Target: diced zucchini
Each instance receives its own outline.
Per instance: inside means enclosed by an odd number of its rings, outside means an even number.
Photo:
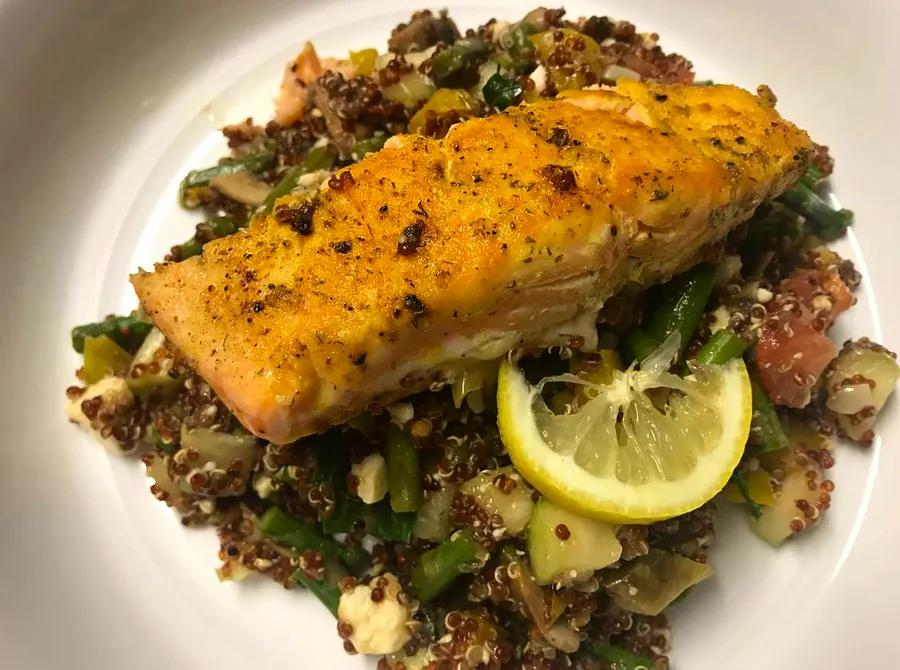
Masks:
[[[376,49],[372,48],[366,48],[359,51],[350,51],[349,55],[349,59],[355,70],[355,75],[369,76],[375,68],[376,60],[378,53]]]
[[[827,406],[836,416],[841,430],[851,439],[869,444],[873,438],[872,429],[877,415],[893,391],[900,374],[900,368],[894,355],[885,349],[863,339],[856,342],[848,342],[832,365],[826,381],[828,393]]]
[[[257,438],[247,433],[225,433],[203,428],[189,430],[182,425],[181,438],[181,450],[195,450],[199,457],[188,462],[196,463],[196,468],[202,471],[211,469],[228,471],[237,461],[241,462],[239,477],[241,483],[239,487],[216,493],[220,496],[239,495],[245,490],[253,463]],[[191,486],[188,475],[179,483],[184,492],[194,493],[198,492]]]
[[[509,535],[514,536],[520,534],[525,528],[531,516],[533,507],[532,490],[518,473],[511,467],[488,470],[462,484],[461,492],[474,498],[477,503],[489,513],[500,515]]]
[[[389,101],[402,103],[406,107],[415,107],[420,101],[429,99],[436,89],[434,82],[428,77],[420,73],[416,68],[402,76],[397,82],[382,89],[382,95]]]
[[[456,375],[451,387],[452,396],[455,407],[460,408],[463,401],[471,394],[476,392],[494,388],[496,384],[499,367],[499,360],[482,361],[470,361],[463,366]]]
[[[186,504],[184,493],[179,486],[177,481],[170,476],[167,457],[159,454],[152,454],[145,461],[146,475],[154,480],[155,487],[153,491],[156,497],[171,507],[178,509],[183,508]]]
[[[758,519],[750,519],[751,526],[754,532],[771,544],[776,547],[793,534],[791,524],[794,519],[804,520],[804,514],[797,505],[797,500],[803,500],[814,506],[819,503],[820,492],[818,487],[811,491],[804,469],[797,469],[787,473],[782,483],[782,488],[773,504],[763,509]]]
[[[709,564],[696,562],[680,555],[652,548],[648,554],[637,558],[617,569],[604,579],[604,584],[613,601],[620,607],[636,613],[653,616],[657,615],[690,587],[709,577],[713,573]]]
[[[169,352],[165,345],[165,335],[157,328],[153,328],[147,336],[132,360],[127,379],[129,387],[135,394],[142,398],[148,397],[153,391],[158,389],[160,394],[164,397],[173,393],[176,389],[181,380],[171,375],[174,364],[174,358]]]
[[[606,69],[606,61],[599,45],[591,38],[573,29],[565,28],[548,30],[529,37],[536,50],[539,62],[546,67],[549,78],[559,91],[570,89],[580,89],[597,82],[602,78]]]
[[[408,656],[403,650],[386,655],[383,659],[390,670],[423,670],[433,664],[434,660],[434,656],[430,648],[426,647],[419,649],[413,656]]]
[[[89,384],[94,384],[107,376],[124,374],[128,369],[133,357],[127,351],[106,335],[101,335],[94,337],[84,337],[84,354],[83,372],[85,381]]]
[[[768,472],[762,469],[758,469],[749,472],[744,475],[747,486],[747,492],[754,503],[766,506],[772,505],[775,501],[775,497],[770,484],[771,476]],[[727,500],[738,503],[746,503],[747,501],[737,486],[733,482],[728,484],[724,490],[724,494]]]
[[[615,527],[610,524],[580,516],[556,505],[544,497],[534,507],[528,531],[528,551],[535,578],[541,584],[551,583],[558,576],[573,572],[579,573],[601,569],[620,559],[622,548],[616,536]]]
[[[440,88],[431,95],[425,105],[409,120],[408,127],[410,133],[420,134],[424,131],[429,112],[437,115],[455,112],[462,117],[467,117],[477,115],[479,108],[479,104],[466,90],[457,89]]]
[[[114,453],[121,453],[123,447],[113,435],[105,435],[100,424],[86,415],[83,410],[83,403],[88,400],[100,400],[100,411],[107,413],[116,412],[129,406],[134,402],[134,397],[123,378],[116,376],[111,375],[103,377],[100,381],[88,386],[81,395],[75,398],[67,399],[66,406],[66,413],[70,421],[80,425],[107,448]]]
[[[456,486],[452,484],[445,484],[440,490],[433,492],[424,500],[417,513],[415,528],[416,537],[433,542],[441,542],[450,536],[450,520],[449,516],[451,503],[456,492]]]

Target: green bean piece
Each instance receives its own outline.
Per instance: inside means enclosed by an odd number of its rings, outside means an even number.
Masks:
[[[418,452],[411,438],[406,432],[392,424],[388,429],[385,448],[387,469],[388,489],[391,509],[395,512],[414,512],[418,510],[422,497],[422,482]]]
[[[680,333],[680,347],[682,352],[688,346],[701,320],[707,303],[711,294],[717,271],[715,265],[704,263],[675,278],[663,287],[663,299],[651,315],[646,331],[653,339],[662,342],[674,332]]]
[[[489,78],[482,88],[482,93],[486,102],[493,107],[502,110],[509,106],[517,104],[521,98],[523,91],[522,83],[515,79],[510,79],[497,72]]]
[[[432,600],[449,587],[454,580],[469,566],[479,561],[480,548],[469,530],[464,530],[455,534],[432,549],[422,554],[411,575],[411,583],[414,591],[422,604]]]
[[[590,652],[594,655],[609,662],[611,670],[652,670],[656,667],[655,662],[651,659],[614,644],[597,642],[590,645]]]
[[[695,360],[699,363],[706,365],[722,365],[735,358],[741,356],[746,346],[745,342],[731,329],[725,328],[715,333],[700,349]]]
[[[638,328],[633,330],[627,335],[624,343],[625,353],[633,360],[640,362],[645,359],[659,347],[660,342],[648,335],[643,329]]]
[[[246,171],[260,173],[276,165],[276,158],[273,152],[261,152],[238,159],[226,162],[204,169],[190,171],[182,181],[179,188],[179,198],[181,203],[185,205],[185,191],[190,188],[208,185],[214,177]]]
[[[361,160],[369,153],[375,153],[382,149],[389,137],[386,133],[379,135],[375,135],[369,138],[357,141],[351,149],[350,155],[353,161],[357,161]]]
[[[779,200],[790,208],[804,217],[810,225],[811,231],[825,241],[833,241],[842,236],[853,221],[853,212],[846,209],[835,210],[808,185],[801,180],[795,187],[780,196]]]
[[[763,452],[783,449],[789,447],[789,441],[784,431],[774,405],[759,381],[751,376],[752,404],[753,412],[751,434],[758,437],[758,450]]]
[[[337,585],[330,584],[323,581],[311,579],[306,575],[298,570],[293,576],[294,580],[306,588],[326,606],[333,616],[337,617],[339,603],[341,592]]]
[[[104,335],[110,338],[117,344],[130,353],[136,352],[152,328],[152,324],[141,319],[133,313],[126,316],[108,316],[103,321],[75,326],[71,332],[71,339],[74,350],[79,353],[83,353],[85,340],[86,337],[96,337]]]
[[[334,165],[337,158],[337,151],[330,145],[311,148],[300,163],[290,167],[283,173],[281,179],[272,189],[264,202],[262,212],[270,212],[277,199],[290,193],[298,184],[300,177],[306,174],[320,170],[330,170]]]
[[[271,507],[260,517],[259,526],[262,532],[277,543],[290,547],[298,551],[317,550],[324,558],[340,562],[356,574],[362,572],[370,563],[370,556],[360,547],[343,544],[323,534],[311,523],[287,514],[277,507]]]
[[[735,470],[730,479],[735,485],[748,507],[749,512],[754,519],[759,519],[762,513],[762,506],[753,499],[750,494],[748,485],[743,473],[739,470]]]
[[[469,73],[477,74],[476,68],[485,58],[489,52],[490,47],[489,43],[479,37],[470,37],[459,40],[453,44],[435,53],[430,60],[431,69],[430,73],[431,77],[439,87],[452,87],[460,82]]]

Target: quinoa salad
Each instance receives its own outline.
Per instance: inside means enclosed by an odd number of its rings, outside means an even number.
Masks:
[[[596,322],[597,346],[587,352],[576,335],[569,345],[516,352],[521,380],[503,372],[502,361],[483,361],[448,382],[383,406],[374,402],[348,421],[283,445],[254,436],[141,309],[73,328],[70,342],[84,360],[66,394],[66,415],[115,453],[142,461],[151,493],[190,526],[213,526],[220,540],[218,578],[227,582],[263,575],[292,592],[283,597],[316,598],[335,617],[336,640],[350,654],[373,654],[381,670],[505,668],[665,669],[670,667],[669,606],[711,575],[716,507],[735,504],[745,512],[748,530],[775,547],[826,522],[829,507],[842,502],[828,474],[845,449],[865,450],[874,440],[874,423],[900,375],[895,354],[862,335],[839,346],[826,335],[838,317],[853,306],[862,279],[852,263],[827,247],[852,225],[852,212],[834,207],[826,186],[834,164],[826,146],[817,144],[800,178],[776,199],[763,202],[694,267],[656,287],[629,284],[604,303]],[[201,254],[207,242],[241,233],[257,217],[266,216],[309,236],[315,205],[287,207],[280,198],[321,188],[340,189],[351,167],[401,133],[442,139],[455,125],[576,90],[610,87],[622,79],[670,85],[702,85],[686,57],[663,51],[656,34],[641,33],[632,23],[603,16],[571,17],[562,9],[539,9],[465,30],[444,11],[420,10],[392,30],[386,47],[361,49],[341,58],[320,56],[309,42],[287,66],[270,122],[248,119],[222,128],[227,151],[217,164],[190,171],[181,182],[179,201],[203,221],[161,261],[179,263]],[[651,370],[690,397],[690,384],[737,384],[745,379],[748,426],[713,498],[672,515],[593,514],[589,503],[568,505],[540,482],[542,469],[524,467],[525,440],[503,422],[516,383],[529,390],[544,438],[556,419],[586,414],[606,386]],[[396,244],[398,256],[414,254],[424,242],[424,223],[412,222]],[[547,176],[563,191],[572,173]],[[774,105],[775,95],[762,85],[756,95]],[[728,380],[711,370],[730,365]],[[410,304],[405,307],[421,316],[425,306]],[[670,402],[651,391],[652,404]]]

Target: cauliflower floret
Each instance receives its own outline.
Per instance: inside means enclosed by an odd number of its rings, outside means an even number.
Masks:
[[[387,491],[385,458],[380,454],[375,453],[368,455],[361,463],[351,465],[351,474],[357,478],[358,482],[356,493],[362,501],[368,504],[373,504],[383,499]]]
[[[82,406],[85,401],[100,398],[101,404],[95,415],[111,413],[117,408],[133,404],[134,397],[126,382],[122,377],[108,376],[89,386],[85,390],[80,396],[68,399],[66,405],[66,415],[70,421],[83,427],[109,450],[115,453],[121,453],[121,448],[117,440],[112,437],[104,437],[101,432],[102,427],[96,420],[92,421],[83,411]]]
[[[712,312],[713,320],[709,327],[710,328],[710,332],[714,334],[728,327],[730,320],[730,312],[723,306],[721,306]]]
[[[338,610],[339,625],[353,630],[348,638],[357,652],[368,654],[387,654],[399,651],[412,635],[407,624],[410,616],[409,608],[401,599],[402,589],[396,577],[390,573],[386,573],[373,579],[369,584],[359,585],[341,595]]]
[[[393,422],[402,427],[414,418],[414,408],[411,402],[398,402],[387,406],[386,409]]]

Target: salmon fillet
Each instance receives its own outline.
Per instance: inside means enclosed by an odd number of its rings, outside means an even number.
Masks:
[[[417,391],[453,380],[469,361],[498,358],[513,348],[565,344],[594,346],[596,315],[603,303],[629,281],[650,285],[688,268],[763,201],[779,195],[804,169],[812,148],[808,135],[776,114],[770,101],[731,86],[669,86],[623,80],[613,89],[576,92],[457,125],[441,140],[412,136],[397,136],[381,151],[337,173],[315,195],[293,194],[279,199],[271,215],[256,217],[247,230],[207,244],[202,255],[131,276],[142,306],[168,339],[210,384],[250,432],[283,444],[348,419],[374,402],[382,405]]]

